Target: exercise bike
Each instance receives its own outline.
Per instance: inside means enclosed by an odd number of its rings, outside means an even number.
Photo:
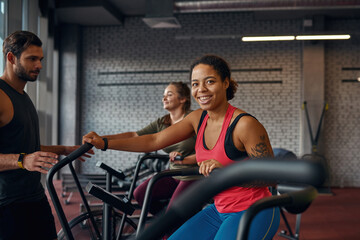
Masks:
[[[131,203],[132,195],[141,171],[143,163],[148,160],[159,160],[158,163],[168,161],[169,156],[164,154],[145,154],[140,157],[134,169],[134,175],[128,192],[126,196],[120,196],[112,193],[112,180],[115,176],[118,179],[123,180],[124,176],[123,172],[114,169],[102,162],[98,162],[96,166],[102,168],[106,173],[106,185],[105,189],[97,185],[90,182],[86,185],[85,189],[91,194],[103,201],[103,210],[92,210],[86,198],[83,188],[73,167],[72,162],[92,148],[91,144],[85,143],[51,168],[48,173],[46,183],[49,194],[52,200],[62,228],[58,233],[58,239],[100,239],[123,239],[135,232],[138,227],[137,223],[134,219],[129,217],[133,214],[136,207]],[[68,165],[76,186],[81,198],[85,211],[73,219],[68,221],[62,208],[53,183],[54,174],[67,165]],[[145,200],[149,198],[150,194],[147,193]],[[151,188],[155,181],[149,184]],[[146,204],[142,208],[147,209]]]
[[[233,186],[247,185],[261,182],[264,185],[277,185],[281,190],[282,194],[265,198],[258,201],[251,206],[243,216],[239,224],[237,240],[244,240],[248,238],[250,224],[252,219],[262,210],[271,207],[285,207],[290,212],[296,214],[304,212],[309,207],[311,203],[317,196],[316,186],[320,186],[325,181],[327,174],[326,169],[321,162],[314,161],[277,159],[256,159],[236,163],[219,170],[189,187],[179,198],[175,200],[171,208],[163,215],[158,217],[147,227],[131,239],[144,240],[160,239],[171,228],[180,226],[197,211],[198,207],[203,206],[204,202],[216,195],[218,193]]]
[[[112,210],[112,207],[105,203],[103,209],[104,210],[91,210],[81,185],[74,168],[72,162],[92,148],[91,144],[86,143],[53,166],[48,172],[46,180],[46,185],[62,228],[58,233],[58,239],[76,240],[81,239],[110,239],[108,236],[116,232],[119,227],[122,217],[124,213],[131,215],[135,210],[125,197],[116,196],[118,201],[112,203],[115,208],[120,209],[120,212]],[[53,179],[56,173],[66,165],[68,165],[80,195],[85,211],[81,214],[73,219],[68,221],[63,210],[58,196],[54,186]],[[102,167],[106,172],[106,189],[110,194],[111,190],[111,180],[113,176],[121,177],[117,171],[113,171],[102,163]],[[126,223],[127,227],[132,229],[132,232],[136,230],[137,225],[129,219],[126,219]]]

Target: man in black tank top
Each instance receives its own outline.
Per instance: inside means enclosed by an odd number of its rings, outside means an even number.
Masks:
[[[4,42],[3,47],[5,62],[5,69],[3,74],[0,78],[0,240],[11,239],[57,239],[54,221],[48,201],[41,183],[40,184],[41,173],[47,173],[47,169],[51,168],[58,160],[58,155],[66,155],[75,150],[78,146],[40,146],[39,123],[36,110],[31,100],[23,89],[28,81],[36,81],[42,67],[41,62],[43,58],[42,42],[35,34],[25,31],[17,31],[7,37]]]

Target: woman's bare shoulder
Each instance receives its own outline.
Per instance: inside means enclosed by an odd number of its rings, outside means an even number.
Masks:
[[[241,117],[241,118],[238,122],[236,127],[237,129],[242,131],[249,128],[253,127],[257,128],[262,126],[262,125],[253,115],[249,114]],[[233,116],[233,120],[238,116],[241,114],[248,114],[246,111],[240,109],[236,109]]]
[[[199,108],[199,109],[194,110],[190,113],[189,113],[187,117],[194,118],[194,119],[198,119],[200,118],[203,111],[203,110]]]
[[[185,117],[185,120],[190,122],[195,132],[196,131],[197,127],[203,111],[202,109],[198,109],[194,110],[189,114]]]

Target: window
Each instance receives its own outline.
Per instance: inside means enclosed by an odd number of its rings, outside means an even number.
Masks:
[[[28,30],[29,28],[29,4],[28,0],[22,0],[22,30]]]
[[[6,14],[7,0],[0,0],[0,43],[1,49],[5,36],[6,38]],[[4,60],[3,55],[1,52],[0,63],[0,73],[2,73],[4,69]]]

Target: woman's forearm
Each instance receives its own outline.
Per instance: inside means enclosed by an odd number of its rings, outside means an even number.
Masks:
[[[108,144],[107,149],[126,151],[137,152],[150,152],[161,149],[182,140],[183,136],[169,137],[166,133],[160,132],[160,133],[144,135],[135,137],[125,138],[118,138],[108,139]],[[104,149],[105,145],[104,136],[99,136],[96,132],[91,132],[83,137],[83,141],[87,142],[93,145],[98,149]]]
[[[192,154],[194,155],[190,155],[184,158],[182,161],[183,164],[187,164],[192,165],[197,163],[196,158],[196,154]]]
[[[109,139],[108,142],[108,147],[109,149],[125,151],[138,152],[150,152],[161,149],[167,145],[163,144],[160,144],[155,135],[156,134],[149,134],[151,135],[146,135],[127,138],[119,138]]]
[[[108,140],[117,139],[129,138],[133,137],[137,137],[139,135],[135,132],[126,132],[117,134],[109,135],[105,135],[101,137],[105,138],[105,136]]]
[[[120,134],[121,137],[114,137],[117,135],[111,135],[107,140],[107,149],[136,152],[151,152],[157,150],[163,149],[167,146],[171,145],[191,137],[194,133],[194,128],[192,122],[186,118],[180,122],[167,128],[160,132],[153,134],[147,134],[142,136],[122,138],[124,135]],[[89,143],[93,145],[98,149],[104,149],[106,148],[104,139],[103,138],[108,136],[99,136],[96,132],[91,132],[83,136],[83,141]]]

